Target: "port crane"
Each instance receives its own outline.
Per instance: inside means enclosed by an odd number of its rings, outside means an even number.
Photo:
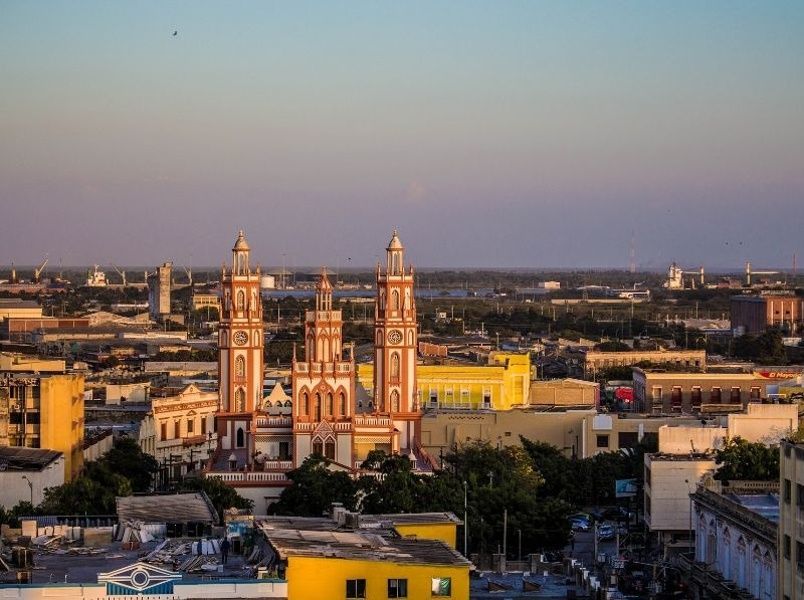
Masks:
[[[39,266],[34,268],[34,272],[33,277],[35,283],[40,283],[41,275],[45,268],[49,260],[49,256],[47,254],[42,262]]]
[[[751,279],[752,275],[776,275],[780,272],[776,271],[762,271],[752,270],[750,262],[746,262],[745,270],[746,278],[746,285],[750,287],[752,283]]]
[[[121,270],[115,264],[111,263],[111,265],[116,272],[120,275],[122,282],[122,286],[125,287],[127,286],[126,272]]]

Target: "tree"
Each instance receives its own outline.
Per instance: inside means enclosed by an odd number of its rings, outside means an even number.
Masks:
[[[116,513],[116,497],[131,495],[132,491],[129,481],[123,476],[113,473],[98,463],[86,463],[89,467],[86,473],[62,485],[45,489],[43,501],[37,509],[42,514],[102,514],[107,515]]]
[[[778,446],[767,446],[758,442],[749,442],[738,436],[727,440],[723,448],[716,452],[716,464],[720,465],[715,472],[714,478],[721,481],[740,480],[750,480],[765,481],[778,480],[780,471]]]
[[[571,509],[569,504],[559,499],[542,497],[541,492],[544,480],[528,453],[521,447],[494,448],[486,442],[474,442],[459,448],[445,456],[445,461],[455,478],[467,484],[469,507],[468,524],[472,547],[482,553],[496,548],[503,536],[503,513],[507,509],[509,532],[518,529],[522,532],[523,552],[564,547],[569,535],[569,525],[567,517]]]
[[[320,455],[315,454],[306,458],[299,468],[290,471],[286,474],[293,484],[283,490],[278,501],[268,508],[274,514],[319,517],[329,512],[333,502],[341,502],[347,510],[354,510],[356,501],[356,484],[346,472],[329,470],[329,461]]]
[[[152,476],[159,466],[155,458],[143,452],[136,441],[131,438],[124,437],[116,440],[113,448],[97,461],[106,467],[113,473],[121,475],[129,479],[133,492],[139,493],[150,491],[152,482]]]

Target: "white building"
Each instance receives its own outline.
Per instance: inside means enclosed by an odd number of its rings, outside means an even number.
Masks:
[[[64,457],[61,452],[50,450],[20,447],[1,447],[0,452],[0,506],[10,509],[21,501],[30,502],[35,506],[41,503],[44,498],[44,490],[49,487],[55,487],[63,484],[65,471]]]
[[[732,481],[728,486],[708,477],[691,496],[693,507],[692,521],[695,531],[695,564],[687,565],[696,597],[714,597],[721,598],[744,597],[741,593],[747,592],[756,600],[772,600],[776,599],[777,575],[777,536],[779,513],[779,481],[761,482]]]

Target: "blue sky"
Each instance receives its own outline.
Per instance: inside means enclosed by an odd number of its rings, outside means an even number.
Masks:
[[[0,263],[31,263],[47,252],[66,263],[154,264],[170,258],[180,263],[215,264],[226,258],[237,229],[245,228],[258,259],[267,264],[333,263],[372,264],[397,226],[413,260],[421,266],[626,266],[632,231],[639,265],[662,268],[670,261],[714,267],[753,265],[788,266],[793,252],[804,253],[804,3],[798,2],[141,2],[0,2]]]

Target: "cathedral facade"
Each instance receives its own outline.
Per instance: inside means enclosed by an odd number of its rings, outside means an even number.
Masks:
[[[216,421],[218,448],[204,475],[223,479],[261,507],[277,498],[288,482],[285,472],[301,465],[313,453],[328,459],[330,467],[356,474],[371,450],[406,454],[418,468],[430,468],[418,442],[421,415],[416,383],[417,324],[413,267],[405,268],[404,247],[395,231],[386,250],[386,266],[377,265],[375,310],[374,397],[367,402],[357,402],[356,387],[357,375],[353,345],[344,341],[342,313],[333,306],[333,286],[324,270],[316,285],[314,306],[305,313],[304,352],[298,357],[295,350],[291,367],[291,397],[276,392],[268,394],[263,390],[263,328],[259,268],[252,270],[249,264],[250,249],[241,230],[234,246],[231,267],[222,269],[219,344],[220,401]]]

